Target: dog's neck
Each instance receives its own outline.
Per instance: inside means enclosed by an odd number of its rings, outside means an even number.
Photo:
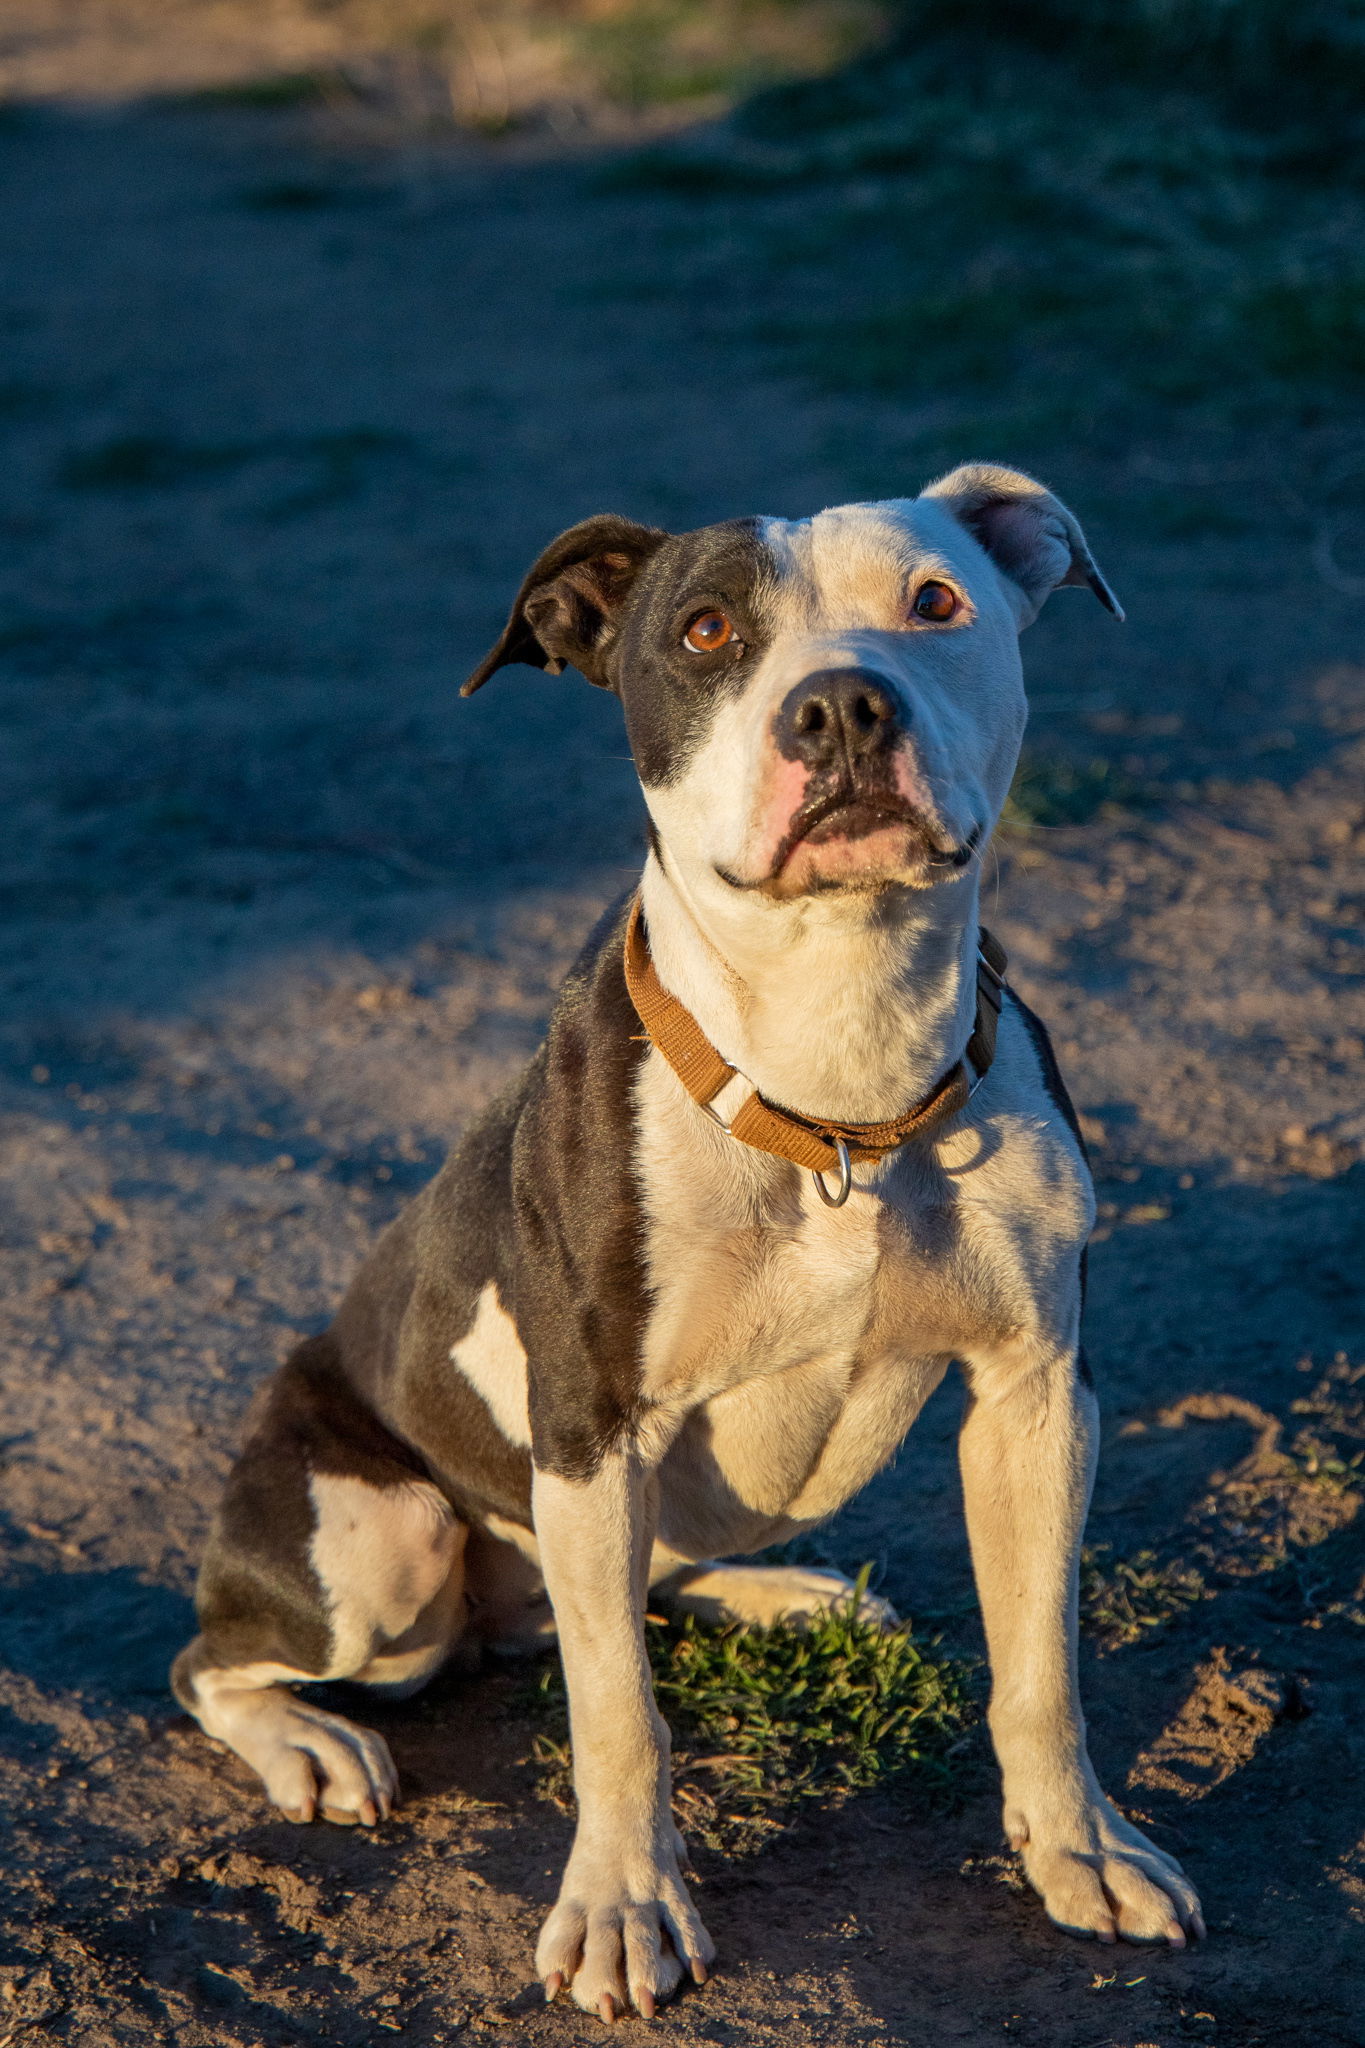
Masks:
[[[961,1056],[973,1025],[976,998],[977,870],[927,890],[895,889],[866,895],[824,894],[777,906],[736,895],[734,903],[700,902],[671,864],[650,853],[642,883],[649,946],[661,981],[692,1013],[720,1053],[768,1100],[811,1116],[865,1123],[889,1119],[929,1092]],[[732,1113],[744,1091],[739,1096],[716,1098],[721,1114]]]

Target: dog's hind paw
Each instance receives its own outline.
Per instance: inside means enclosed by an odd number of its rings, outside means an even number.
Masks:
[[[372,1826],[390,1815],[398,1796],[397,1774],[383,1738],[340,1717],[294,1703],[294,1711],[283,1720],[269,1757],[258,1765],[271,1800],[297,1822],[306,1822],[319,1817],[338,1824]]]
[[[716,1563],[687,1568],[655,1589],[661,1603],[712,1625],[741,1624],[768,1626],[780,1621],[800,1626],[846,1605],[858,1590],[854,1582],[835,1570],[797,1566],[768,1566],[739,1563]],[[898,1615],[888,1602],[864,1589],[858,1596],[856,1619],[888,1630],[898,1625]]]
[[[250,1687],[221,1680],[214,1686],[199,1682],[199,1718],[207,1733],[231,1747],[259,1774],[271,1802],[295,1822],[308,1822],[319,1816],[337,1823],[372,1826],[389,1815],[397,1801],[399,1780],[386,1744],[379,1735],[297,1697],[278,1684]]]

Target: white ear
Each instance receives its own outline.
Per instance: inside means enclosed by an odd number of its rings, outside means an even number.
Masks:
[[[1066,585],[1088,585],[1117,620],[1125,617],[1121,606],[1092,557],[1079,523],[1064,505],[1035,480],[1020,472],[985,463],[962,465],[925,488],[921,496],[942,502],[971,534],[1026,600],[1019,626],[1030,624],[1053,589]]]

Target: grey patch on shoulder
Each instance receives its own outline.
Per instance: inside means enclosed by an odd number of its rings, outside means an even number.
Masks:
[[[467,1521],[491,1513],[530,1526],[531,1467],[526,1429],[506,1431],[473,1373],[452,1360],[452,1353],[467,1344],[480,1320],[481,1304],[514,1299],[516,1260],[510,1160],[516,1125],[527,1093],[527,1075],[499,1094],[467,1131],[435,1179],[398,1218],[356,1278],[333,1324],[347,1375],[357,1393],[421,1458],[423,1468]]]
[[[428,1317],[422,1342],[414,1344],[402,1364],[390,1411],[404,1436],[419,1447],[429,1471],[463,1518],[477,1521],[492,1513],[531,1526],[531,1460],[527,1444],[514,1441],[503,1430],[489,1402],[452,1361],[448,1320]]]
[[[641,1341],[648,1304],[635,1167],[634,1080],[644,1049],[623,973],[626,898],[599,925],[563,986],[545,1042],[522,1076],[472,1126],[440,1173],[397,1223],[358,1277],[334,1325],[353,1385],[385,1423],[413,1447],[462,1517],[475,1522],[492,1515],[531,1527],[531,1463],[564,1476],[586,1477],[631,1426],[638,1409]]]
[[[566,982],[516,1132],[513,1161],[517,1270],[514,1296],[518,1331],[530,1362],[530,1416],[536,1468],[580,1480],[595,1475],[605,1454],[631,1430],[639,1414],[643,1335],[649,1308],[642,1215],[636,1175],[635,1080],[645,1049],[623,974],[627,897],[603,919]]]

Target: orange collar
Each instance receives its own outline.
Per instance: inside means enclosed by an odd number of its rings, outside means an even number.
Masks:
[[[731,1136],[755,1149],[787,1159],[815,1174],[821,1194],[837,1206],[848,1195],[849,1161],[879,1161],[912,1138],[937,1128],[959,1113],[994,1059],[1007,956],[998,942],[982,927],[978,938],[977,997],[974,1030],[963,1055],[933,1089],[895,1119],[875,1124],[855,1124],[805,1116],[769,1103],[753,1090],[725,1128]],[[654,966],[644,930],[642,900],[638,891],[629,914],[624,951],[625,976],[630,996],[649,1037],[695,1102],[705,1109],[738,1071],[721,1056],[686,1007],[665,989]],[[829,1197],[819,1176],[837,1169],[842,1173],[839,1197]]]

